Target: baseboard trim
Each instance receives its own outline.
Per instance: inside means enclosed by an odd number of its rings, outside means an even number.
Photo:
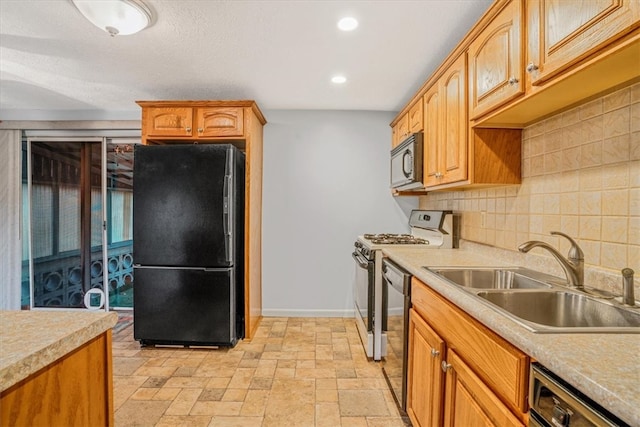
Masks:
[[[310,310],[302,309],[268,309],[262,308],[262,317],[341,317],[339,318],[354,317],[354,309],[332,310],[316,310],[308,309]]]

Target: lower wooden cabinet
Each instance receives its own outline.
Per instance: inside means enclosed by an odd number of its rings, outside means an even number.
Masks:
[[[414,427],[443,426],[525,426],[527,419],[527,404],[529,357],[446,300],[426,285],[414,278],[412,284],[412,307],[409,322],[407,413]]]
[[[450,349],[447,353],[447,359],[442,369],[446,369],[444,420],[444,426],[487,427],[485,426],[508,427],[515,426],[524,427],[523,422],[518,419],[484,383],[455,352]]]
[[[112,333],[110,329],[97,337],[4,391],[0,392],[0,426],[24,427],[45,426],[86,427],[114,426],[112,348]]]
[[[409,335],[410,349],[408,355],[408,376],[413,380],[408,384],[407,395],[407,413],[414,427],[435,426],[442,424],[442,411],[444,376],[441,366],[446,349],[444,341],[434,332],[415,310],[411,310],[409,321]]]

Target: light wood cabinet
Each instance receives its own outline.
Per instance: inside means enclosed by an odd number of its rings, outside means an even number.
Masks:
[[[423,106],[422,102],[416,102],[410,109],[408,115],[408,126],[409,134],[414,133],[420,132],[424,129],[423,122]]]
[[[263,126],[267,123],[256,102],[243,100],[231,101],[136,101],[142,108],[142,144],[219,143],[233,143],[246,154],[245,198],[245,253],[244,266],[245,288],[244,292],[245,304],[245,339],[251,339],[254,335],[262,315],[261,259],[262,217],[262,175],[263,153]]]
[[[403,116],[393,125],[392,130],[392,148],[398,146],[409,134],[409,115],[408,113]]]
[[[414,424],[419,426],[454,425],[476,426],[494,425],[499,426],[524,425],[526,420],[529,364],[529,357],[454,305],[414,277],[412,283],[412,307],[409,331],[409,358],[407,411]],[[446,371],[444,389],[442,387],[442,370],[438,374],[433,370],[441,368]],[[429,401],[419,400],[422,395],[429,396]],[[440,352],[435,359],[432,353],[432,349]],[[436,390],[440,390],[441,395],[434,397]],[[434,366],[436,359],[441,366]]]
[[[527,5],[527,46],[526,67],[529,86],[539,86],[578,62],[604,47],[611,41],[640,26],[640,2],[636,0],[591,0],[587,1],[565,0],[528,0]]]
[[[114,421],[111,340],[112,334],[110,329],[66,355],[9,388],[0,394],[0,426],[25,426],[114,426]]]
[[[492,5],[401,111],[391,124],[394,131],[392,145],[396,146],[412,128],[410,118],[420,102],[423,108],[425,191],[520,183],[521,136],[512,132],[594,96],[600,95],[640,79],[640,0],[495,0]],[[394,192],[398,195],[417,195],[417,191]],[[466,68],[458,63],[465,54],[467,59]],[[466,88],[457,78],[466,74]],[[458,103],[464,99],[466,111]]]
[[[525,71],[525,94],[477,118],[473,125],[487,127],[524,127],[540,119],[595,96],[601,95],[621,86],[638,80],[640,76],[640,4],[637,0],[526,0],[526,33],[524,39],[526,50],[522,60]]]
[[[410,343],[408,357],[408,377],[412,379],[407,390],[407,413],[414,427],[439,426],[442,422],[442,404],[444,381],[444,374],[441,368],[446,349],[444,342],[415,311],[411,309],[409,320],[409,329],[408,338]]]
[[[150,107],[143,109],[143,139],[172,138],[186,138],[190,140],[196,140],[201,138],[238,137],[244,136],[243,107],[224,107]]]
[[[447,360],[442,368],[446,370],[446,391],[444,413],[444,426],[449,427],[461,426],[470,427],[485,427],[489,426],[502,427],[524,427],[524,423],[514,415],[459,356],[456,351],[451,350],[447,351]]]
[[[467,178],[468,141],[467,136],[468,121],[467,114],[466,55],[463,54],[452,64],[438,81],[427,91],[423,98],[425,125],[423,173],[425,187],[429,187],[461,181]]]
[[[394,148],[407,138],[410,134],[422,131],[423,129],[423,117],[422,102],[416,102],[408,111],[407,113],[402,116],[392,124],[392,148]]]
[[[244,131],[243,108],[239,107],[215,107],[211,108],[196,108],[197,125],[196,130],[198,137],[240,137],[244,136]]]
[[[523,53],[523,39],[521,33],[523,26],[522,0],[510,0],[504,7],[471,43],[468,48],[469,64],[469,103],[470,119],[475,119],[488,112],[523,94],[524,90],[522,57]]]
[[[193,108],[189,107],[149,107],[143,110],[142,123],[143,135],[150,137],[193,137]]]

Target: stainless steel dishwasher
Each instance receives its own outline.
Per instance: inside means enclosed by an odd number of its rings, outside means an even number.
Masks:
[[[392,393],[402,414],[406,414],[407,364],[408,340],[408,324],[410,305],[411,275],[393,262],[386,258],[382,261],[383,293],[382,328],[387,337],[387,353],[382,362],[382,370]]]
[[[530,407],[529,427],[590,427],[594,426],[601,427],[607,426],[616,427],[629,426],[604,409],[540,364],[534,363],[531,367],[529,399]]]

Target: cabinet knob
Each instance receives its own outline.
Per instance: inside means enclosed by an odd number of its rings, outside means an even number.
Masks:
[[[519,81],[517,78],[513,77],[508,80],[508,84],[514,86],[512,85],[516,85]]]
[[[203,133],[203,128],[199,128],[197,129],[198,133]]]
[[[527,65],[526,70],[529,74],[530,73],[539,69],[539,67],[532,62],[531,62]]]
[[[448,370],[452,368],[451,364],[449,364],[445,361],[442,361],[441,363],[441,367],[442,371],[446,373]]]
[[[437,357],[440,353],[439,351],[434,348],[432,348],[431,351],[431,356],[433,357]]]
[[[187,133],[191,133],[192,129],[191,127],[186,127],[185,130]]]

